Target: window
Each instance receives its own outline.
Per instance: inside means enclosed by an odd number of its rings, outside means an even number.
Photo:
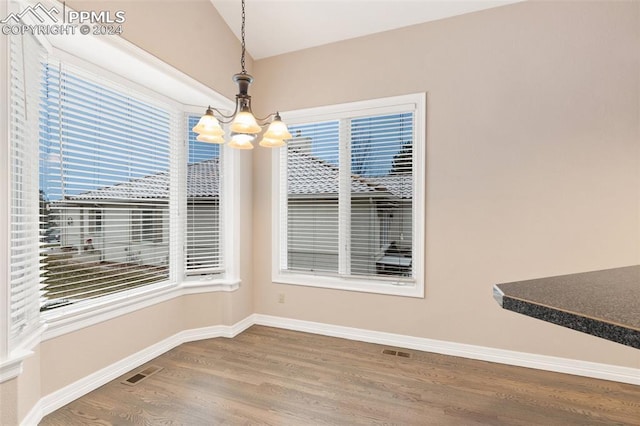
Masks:
[[[222,252],[220,248],[221,235],[220,231],[221,227],[220,203],[221,197],[221,150],[219,145],[200,142],[196,140],[196,134],[190,130],[197,124],[200,116],[187,116],[187,126],[189,130],[186,189],[187,201],[186,246],[186,274],[191,275],[202,275],[222,272]]]
[[[102,232],[102,210],[89,210],[89,232],[93,234],[97,234]]]
[[[163,221],[162,214],[162,210],[152,209],[135,209],[131,211],[131,239],[136,242],[163,243],[163,230],[162,225]]]
[[[276,160],[275,203],[277,259],[274,264],[274,281],[289,283],[414,296],[423,296],[422,273],[423,234],[424,154],[424,95],[410,95],[365,102],[289,112],[286,117],[293,137],[289,142],[287,150],[282,150]]]
[[[41,96],[40,133],[40,191],[48,201],[49,211],[43,223],[43,229],[58,229],[57,238],[48,238],[43,249],[43,273],[45,280],[43,309],[49,309],[168,280],[170,251],[169,226],[171,141],[179,138],[180,115],[169,107],[147,99],[127,88],[109,84],[61,62],[45,65]]]

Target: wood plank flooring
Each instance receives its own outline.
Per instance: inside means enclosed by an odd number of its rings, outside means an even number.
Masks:
[[[640,386],[631,385],[491,363],[260,326],[254,326],[232,339],[219,338],[184,344],[54,412],[44,418],[40,425],[215,425],[224,424],[317,425],[395,424],[400,425],[640,425]],[[120,382],[151,365],[164,368],[131,387]],[[382,353],[385,348],[410,353],[410,358]]]

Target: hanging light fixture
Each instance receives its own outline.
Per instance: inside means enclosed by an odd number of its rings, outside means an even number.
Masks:
[[[286,145],[286,140],[292,137],[277,111],[263,118],[256,118],[253,114],[251,107],[251,96],[247,94],[249,86],[253,81],[253,77],[245,70],[245,0],[242,0],[242,15],[241,38],[242,45],[241,62],[241,72],[233,76],[233,81],[238,84],[238,93],[236,97],[236,105],[233,114],[226,115],[216,109],[209,106],[203,116],[192,130],[198,134],[197,141],[219,144],[225,143],[224,137],[225,133],[220,124],[230,124],[229,128],[231,133],[228,145],[233,148],[240,149],[253,149],[253,143],[265,126],[269,125],[258,145],[272,148]]]

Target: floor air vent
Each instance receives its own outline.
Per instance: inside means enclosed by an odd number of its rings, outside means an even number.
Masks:
[[[383,354],[388,355],[397,356],[405,358],[411,358],[411,354],[406,352],[399,351],[388,349],[384,349],[382,352]]]
[[[143,380],[158,372],[162,370],[162,367],[154,366],[150,366],[141,371],[136,373],[132,376],[126,379],[121,383],[128,385],[133,386],[137,384]]]

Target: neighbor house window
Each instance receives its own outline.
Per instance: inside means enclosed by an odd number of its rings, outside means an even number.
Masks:
[[[407,96],[286,113],[293,137],[278,157],[276,185],[277,244],[274,281],[415,296],[422,296],[423,233],[424,153],[424,95]]]
[[[162,210],[152,209],[136,209],[132,211],[131,226],[132,233],[131,234],[132,241],[143,242],[162,243],[163,239],[163,231],[162,222],[163,224]]]
[[[109,83],[83,71],[61,63],[50,63],[45,66],[41,92],[40,137],[40,191],[48,201],[49,210],[44,227],[58,229],[58,237],[45,241],[43,264],[45,309],[73,303],[168,280],[170,251],[169,240],[169,217],[171,140],[178,138],[181,114],[164,105],[136,93],[130,89]]]
[[[89,210],[89,232],[97,234],[102,232],[102,210]]]

